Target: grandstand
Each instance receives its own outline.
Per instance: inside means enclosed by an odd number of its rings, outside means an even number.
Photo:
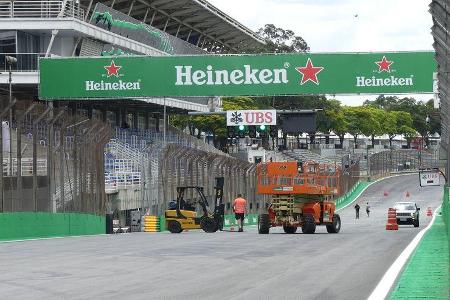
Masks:
[[[174,193],[174,184],[184,182],[182,176],[193,176],[190,180],[202,184],[210,184],[207,190],[212,194],[212,182],[199,180],[203,171],[225,176],[230,182],[225,198],[229,202],[236,191],[250,190],[251,182],[244,184],[231,184],[232,178],[251,177],[252,165],[239,162],[205,143],[167,126],[166,116],[175,113],[184,113],[188,111],[212,111],[220,108],[221,102],[219,97],[119,99],[57,101],[46,103],[37,112],[32,102],[39,98],[39,57],[63,57],[141,55],[161,56],[166,55],[221,53],[238,53],[264,45],[264,41],[249,29],[204,0],[168,0],[152,1],[138,0],[78,1],[63,0],[59,1],[0,1],[0,95],[3,119],[11,125],[6,131],[11,133],[10,141],[15,147],[3,147],[2,158],[5,178],[0,176],[0,188],[5,189],[8,182],[22,182],[17,173],[17,161],[22,167],[32,165],[31,175],[39,172],[37,165],[46,170],[26,188],[37,191],[40,180],[47,182],[45,194],[49,195],[44,211],[81,211],[99,213],[118,211],[123,219],[129,210],[145,209],[157,214],[161,212]],[[17,200],[13,194],[20,194],[21,185],[8,188],[10,192],[2,194],[2,211],[21,211],[29,208],[3,205]],[[177,146],[178,152],[193,155],[187,166],[179,156],[175,162],[167,158]],[[166,176],[164,164],[179,164],[172,183]],[[20,103],[20,109],[8,109],[11,74],[12,99]],[[17,57],[17,62],[9,65],[7,56]],[[253,211],[260,206],[251,204]],[[95,181],[102,177],[102,184]],[[26,138],[33,140],[30,146]],[[96,164],[101,164],[101,171]]]

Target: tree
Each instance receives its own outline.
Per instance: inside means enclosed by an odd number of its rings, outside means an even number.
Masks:
[[[309,51],[309,47],[306,42],[302,37],[298,36],[291,30],[277,27],[273,24],[266,24],[264,28],[260,28],[257,32],[258,35],[263,38],[266,43],[267,44],[254,50],[257,53],[290,53],[307,52]]]
[[[389,144],[392,149],[392,142],[393,138],[397,135],[399,131],[397,125],[397,112],[393,111],[389,112],[388,110],[384,115],[384,116],[382,124],[382,129],[383,133],[387,134],[389,138]]]
[[[396,104],[398,101],[398,97],[394,96],[390,96],[386,97],[383,95],[379,95],[376,99],[372,101],[368,100],[364,101],[364,106],[368,106],[376,108],[389,110],[393,108],[391,107]]]
[[[385,111],[381,109],[369,107],[362,107],[361,109],[362,118],[364,118],[363,127],[361,128],[362,132],[365,136],[371,136],[372,145],[374,147],[375,137],[383,134],[382,122],[383,122]]]
[[[396,133],[403,135],[407,141],[407,147],[410,148],[410,145],[411,139],[417,135],[416,131],[413,127],[413,120],[410,113],[403,111],[396,111],[397,127],[398,132]]]
[[[413,129],[410,127],[404,125],[399,128],[400,133],[406,138],[407,142],[407,148],[410,148],[410,144],[412,139],[417,136],[417,132]]]
[[[400,111],[410,113],[412,120],[412,125],[410,126],[424,138],[427,145],[429,144],[428,137],[429,134],[440,133],[440,118],[439,111],[434,108],[433,101],[432,99],[424,103],[422,101],[418,101],[413,98],[408,97],[400,98],[394,96],[386,97],[384,95],[380,95],[376,100],[372,101],[365,100],[364,105],[367,106],[381,108],[390,111]],[[429,123],[426,123],[427,115],[429,119]]]
[[[358,148],[357,139],[359,135],[372,136],[372,142],[374,142],[374,136],[382,134],[381,126],[380,124],[382,117],[382,111],[373,108],[362,106],[360,107],[347,107],[344,111],[344,115],[348,123],[348,133],[352,134],[354,139],[355,148]]]
[[[344,147],[343,146],[344,138],[349,129],[349,124],[345,117],[344,110],[345,109],[340,108],[338,109],[331,110],[327,113],[330,118],[330,129],[339,137],[340,143],[340,148]]]
[[[333,99],[328,100],[324,98],[325,102],[323,99],[319,98],[320,102],[318,103],[316,107],[307,107],[310,108],[320,108],[324,110],[317,112],[316,123],[317,130],[325,134],[325,143],[329,145],[329,134],[331,130],[332,132],[334,122],[335,122],[334,118],[337,116],[337,112],[341,110],[340,101]]]

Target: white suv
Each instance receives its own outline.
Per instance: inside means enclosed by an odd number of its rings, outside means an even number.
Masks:
[[[413,227],[419,227],[419,212],[420,210],[414,202],[396,202],[394,206],[394,209],[396,209],[396,213],[397,223],[401,225],[404,224],[410,224],[415,226]]]

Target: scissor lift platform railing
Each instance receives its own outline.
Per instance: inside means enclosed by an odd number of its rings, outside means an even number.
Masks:
[[[320,164],[313,162],[302,164],[295,162],[271,162],[259,164],[257,168],[257,191],[259,194],[278,195],[276,194],[285,195],[291,194],[304,195],[337,195],[339,192],[339,169],[336,165]]]

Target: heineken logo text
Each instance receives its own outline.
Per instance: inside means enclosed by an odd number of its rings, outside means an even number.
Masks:
[[[85,83],[85,91],[110,91],[133,90],[141,90],[140,84],[140,80],[133,82],[128,82],[121,80],[116,81],[118,82],[106,82],[102,80],[100,82],[96,82],[88,79]],[[109,78],[112,76],[114,76],[118,78],[123,76],[123,74],[119,74],[119,70],[122,69],[122,66],[116,65],[113,59],[109,65],[104,66],[104,69],[108,72],[102,76]]]
[[[120,90],[140,90],[140,83],[139,81],[133,82],[125,82],[121,80],[117,82],[104,82],[102,79],[100,82],[88,81],[85,82],[86,86],[86,91],[99,91]]]
[[[243,69],[227,70],[214,70],[212,66],[208,65],[205,70],[192,70],[192,66],[175,66],[176,72],[176,81],[175,85],[238,85],[275,84],[288,83],[287,74],[287,69],[261,69],[261,70],[252,68],[251,65],[244,65]]]
[[[409,76],[411,77],[401,78],[391,76],[384,78],[376,78],[375,76],[369,77],[360,76],[356,77],[356,86],[358,87],[375,86],[375,87],[382,86],[413,86],[413,75]]]

